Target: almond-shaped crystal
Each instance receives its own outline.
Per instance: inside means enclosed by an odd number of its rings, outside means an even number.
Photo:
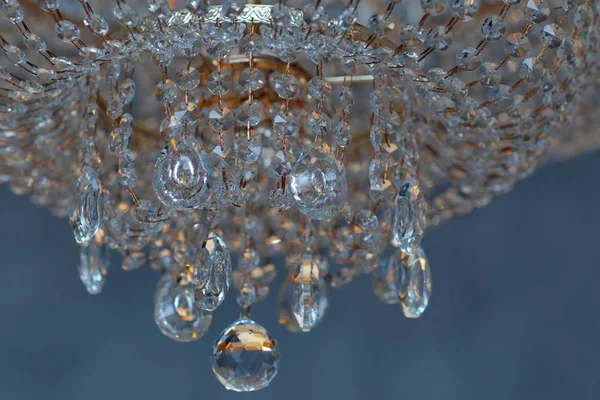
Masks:
[[[231,257],[225,241],[215,232],[210,232],[203,246],[198,262],[194,267],[195,296],[198,306],[207,311],[214,311],[224,301],[230,286],[231,276],[232,270]]]
[[[407,254],[412,254],[419,245],[425,229],[425,216],[426,208],[423,195],[417,182],[413,179],[409,179],[400,185],[398,192],[394,200],[392,219],[392,231],[393,237],[400,250]]]
[[[76,183],[71,197],[69,218],[76,242],[82,244],[88,243],[94,236],[100,226],[103,214],[103,204],[101,196],[101,184],[98,175],[91,166],[87,165],[82,168]]]
[[[404,315],[408,318],[416,318],[420,317],[427,307],[431,293],[431,272],[428,260],[422,248],[418,247],[414,253],[401,261],[400,266],[401,270],[396,284],[399,290],[399,295]]]
[[[301,259],[296,271],[292,277],[293,287],[292,292],[291,307],[292,313],[300,329],[304,332],[310,331],[322,318],[327,310],[327,307],[322,307],[321,303],[326,297],[326,285],[319,267],[312,254],[305,254]]]
[[[107,272],[109,265],[108,249],[106,245],[95,240],[91,240],[88,244],[84,245],[80,248],[80,261],[78,269],[80,279],[88,293],[93,295],[101,293],[106,280]]]

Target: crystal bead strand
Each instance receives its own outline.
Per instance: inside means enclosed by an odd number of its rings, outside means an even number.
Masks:
[[[237,112],[237,126],[238,130],[235,136],[236,140],[236,156],[241,167],[239,172],[240,176],[235,178],[239,181],[240,200],[237,205],[247,204],[246,210],[248,213],[248,202],[252,201],[253,195],[256,191],[256,176],[263,149],[262,135],[256,135],[254,130],[262,121],[264,114],[264,107],[261,101],[255,100],[254,92],[260,90],[264,84],[265,80],[264,74],[259,69],[255,68],[254,61],[254,49],[250,48],[247,53],[249,60],[248,67],[241,71],[238,77],[238,83],[242,96],[246,93],[248,97],[247,101],[243,101]],[[250,27],[250,33],[254,32],[254,23]],[[240,48],[240,42],[237,47]]]
[[[257,292],[256,283],[261,284],[257,276],[264,275],[264,268],[260,268],[260,256],[252,249],[252,240],[248,231],[248,220],[251,204],[246,203],[245,207],[240,210],[243,214],[244,226],[242,240],[246,248],[242,254],[237,273],[240,283],[238,297],[238,302],[242,310],[239,320],[235,322],[220,335],[214,345],[212,359],[214,372],[227,389],[238,391],[253,391],[268,386],[277,373],[279,356],[276,342],[265,329],[250,319],[250,306],[261,297]],[[250,174],[241,176],[241,189],[256,172],[250,172],[255,168],[262,148],[261,137],[254,135],[253,129],[262,119],[262,107],[252,115],[250,109],[255,102],[253,92],[262,86],[260,72],[254,68],[254,54],[258,49],[248,46],[249,68],[242,72],[242,89],[248,92],[247,110],[240,109],[242,116],[237,119],[246,130],[246,136],[240,138],[238,145],[242,151],[237,154],[243,166],[242,174],[247,169]],[[239,362],[239,354],[253,352],[251,363]],[[239,344],[230,350],[223,352],[223,343],[231,343],[232,341]],[[227,7],[231,10],[243,8],[243,2],[233,2]],[[254,27],[250,26],[251,34],[254,34]],[[255,343],[260,343],[258,349]]]
[[[287,185],[288,176],[291,171],[292,152],[290,146],[290,137],[295,134],[299,134],[299,130],[297,118],[290,110],[290,100],[296,96],[299,89],[297,80],[290,73],[291,60],[287,59],[283,76],[277,71],[273,72],[270,77],[270,83],[278,95],[283,102],[283,109],[276,112],[272,119],[273,121],[273,130],[281,141],[281,150],[277,151],[274,158],[273,163],[269,168],[269,176],[277,181],[277,188],[270,192],[269,197],[269,203],[270,207],[282,211],[292,208],[292,201]],[[284,84],[288,88],[284,90]]]
[[[220,177],[215,187],[217,201],[224,206],[231,204],[237,195],[237,186],[233,181],[233,172],[231,162],[233,158],[232,149],[225,143],[224,136],[225,132],[230,131],[235,123],[233,113],[223,101],[223,96],[232,89],[232,79],[230,69],[222,69],[223,59],[228,53],[230,49],[221,48],[220,43],[231,41],[230,33],[223,31],[220,27],[219,21],[214,25],[204,24],[203,37],[208,49],[214,49],[209,53],[216,61],[217,69],[208,76],[206,85],[208,89],[216,99],[216,105],[209,113],[208,120],[211,127],[218,135],[218,142],[212,153],[215,160],[214,164]]]

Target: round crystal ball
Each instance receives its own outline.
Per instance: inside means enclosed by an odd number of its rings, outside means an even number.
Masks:
[[[226,328],[218,337],[213,347],[212,361],[214,373],[220,382],[229,390],[240,392],[248,392],[258,390],[267,387],[277,374],[280,355],[276,342],[266,329],[249,318],[241,318]]]

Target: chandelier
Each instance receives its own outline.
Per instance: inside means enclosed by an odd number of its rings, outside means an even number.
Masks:
[[[236,291],[240,316],[215,339],[211,360],[216,377],[228,390],[251,391],[266,387],[277,374],[280,355],[276,340],[251,317],[250,310],[268,296],[276,273],[287,277],[276,296],[279,307],[278,321],[292,332],[307,332],[316,327],[329,310],[328,290],[350,284],[358,275],[370,275],[374,294],[385,303],[397,304],[407,318],[417,318],[426,310],[431,293],[431,270],[421,243],[425,229],[488,204],[544,163],[598,148],[600,2],[589,0],[453,0],[320,2],[295,6],[282,1],[272,5],[248,4],[242,0],[170,2],[159,0],[0,0],[5,17],[0,24],[0,182],[60,217],[68,217],[81,252],[78,273],[89,294],[100,294],[108,273],[108,248],[123,254],[122,269],[132,271],[146,266],[160,273],[153,314],[161,333],[183,343],[200,339],[210,327],[212,316],[229,292]]]

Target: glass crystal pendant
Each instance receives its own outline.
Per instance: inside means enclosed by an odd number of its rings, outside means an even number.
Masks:
[[[431,293],[431,272],[428,260],[422,248],[418,247],[415,253],[403,259],[399,264],[400,271],[397,277],[397,281],[396,286],[399,291],[399,295],[404,315],[409,318],[416,318],[420,317],[427,307]]]
[[[209,235],[203,246],[199,259],[199,263],[194,268],[194,276],[193,281],[195,285],[195,298],[199,307],[208,311],[214,311],[223,301],[229,289],[232,269],[231,258],[227,245],[219,235],[213,231]]]
[[[156,162],[152,183],[154,191],[163,204],[177,210],[185,210],[199,207],[210,197],[213,179],[213,168],[205,151],[197,152],[189,143],[181,142],[163,152]]]
[[[80,263],[78,267],[79,277],[88,293],[93,295],[98,294],[102,291],[106,279],[107,271],[109,266],[108,247],[100,240],[92,240],[88,243],[80,247]]]
[[[296,306],[297,291],[298,285],[294,282],[293,277],[284,281],[281,287],[278,299],[278,321],[281,325],[285,326],[288,331],[296,333],[305,331],[300,326],[294,310]],[[313,314],[316,314],[316,319],[312,324],[312,330],[322,321],[329,311],[330,303],[326,288],[325,282],[320,282],[320,289],[314,294],[319,297],[313,302],[318,304],[318,310]]]
[[[188,282],[182,281],[178,283],[174,277],[169,273],[165,273],[163,277],[159,280],[155,297],[154,314],[155,322],[164,335],[179,342],[188,342],[196,340],[204,336],[210,325],[212,320],[212,314],[202,309],[195,304],[194,295],[194,288],[192,284]]]
[[[405,269],[400,269],[400,264],[406,261],[407,255],[399,249],[392,254],[387,262],[380,262],[377,268],[372,273],[372,286],[374,294],[383,302],[387,304],[395,304],[400,301],[399,294],[398,282],[403,282],[405,278],[400,275],[406,272]]]
[[[293,282],[293,295],[291,305],[292,313],[301,331],[306,332],[311,330],[322,318],[327,309],[319,303],[326,297],[326,286],[321,274],[321,272],[311,253],[302,256],[301,260],[294,274],[291,278]]]
[[[214,345],[211,359],[214,373],[220,382],[229,390],[240,392],[248,392],[262,389],[268,386],[275,377],[278,371],[280,355],[275,339],[260,325],[247,317],[243,317],[226,328],[219,336]]]
[[[411,178],[402,184],[399,189],[393,204],[392,229],[393,237],[399,247],[404,253],[411,254],[420,243],[425,227],[425,204],[423,196],[416,181]]]
[[[87,165],[83,167],[75,185],[71,199],[69,217],[72,229],[77,243],[84,244],[90,241],[97,232],[101,222],[103,213],[103,203],[101,197],[101,185],[98,175],[91,166]]]
[[[329,147],[325,143],[315,144],[306,147],[293,166],[291,171],[289,187],[297,208],[309,218],[319,220],[330,218],[337,212],[337,208],[345,203],[347,198],[347,183],[343,165],[338,164],[331,154]]]

